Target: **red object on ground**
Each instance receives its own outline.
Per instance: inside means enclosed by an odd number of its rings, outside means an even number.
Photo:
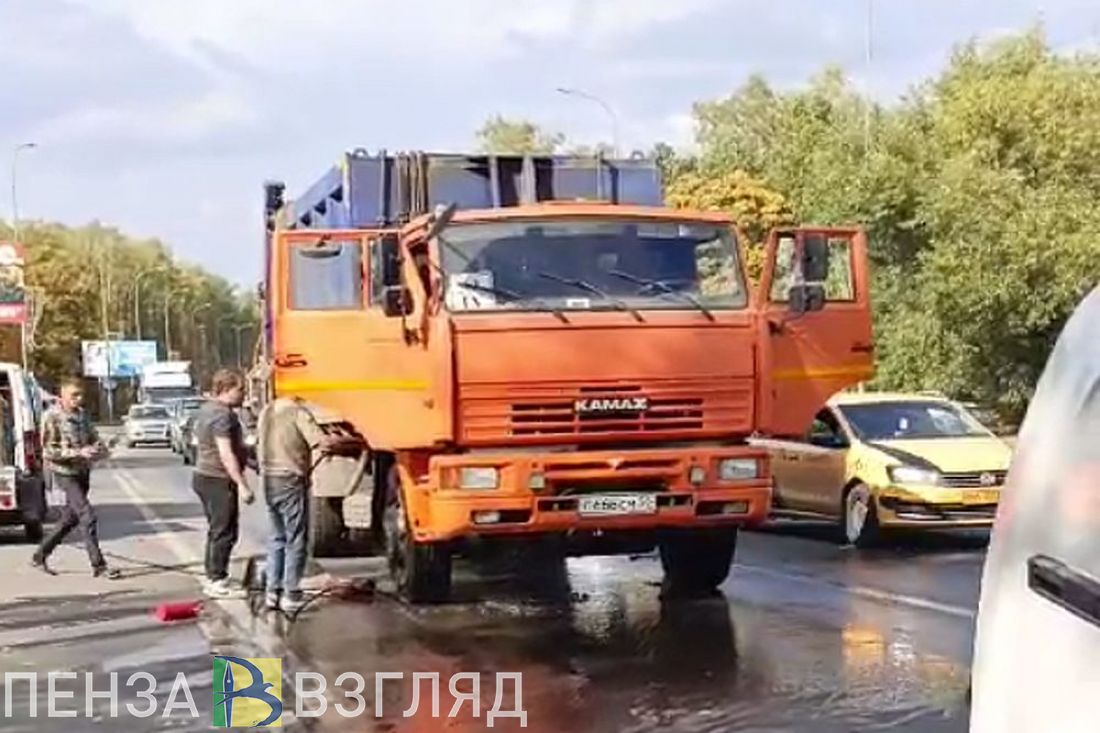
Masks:
[[[203,604],[201,601],[185,601],[187,602],[164,603],[157,606],[154,612],[155,617],[162,622],[170,622],[191,619],[197,617],[202,610]]]

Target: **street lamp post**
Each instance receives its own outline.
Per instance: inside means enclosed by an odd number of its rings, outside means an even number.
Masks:
[[[572,96],[592,102],[600,106],[611,120],[612,131],[613,156],[618,157],[620,148],[619,121],[614,109],[604,99],[580,89],[562,87],[558,87],[555,91],[567,96]]]
[[[17,164],[20,151],[35,149],[38,145],[33,142],[25,142],[15,146],[12,153],[11,172],[11,197],[13,238],[16,243],[21,243],[21,236],[19,222],[17,188]],[[28,365],[28,347],[26,317],[26,310],[23,321],[20,325],[21,364],[25,370]]]

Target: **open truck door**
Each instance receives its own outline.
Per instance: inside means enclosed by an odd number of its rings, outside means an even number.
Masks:
[[[767,242],[765,266],[756,298],[756,309],[760,315],[761,341],[759,394],[761,431],[768,435],[789,436],[802,435],[817,412],[831,395],[873,376],[873,342],[870,303],[870,288],[866,234],[859,228],[805,228],[773,229]]]

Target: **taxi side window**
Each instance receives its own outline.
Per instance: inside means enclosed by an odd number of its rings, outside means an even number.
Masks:
[[[830,409],[824,409],[815,416],[808,435],[808,442],[814,446],[829,448],[844,448],[848,446],[848,442],[842,430],[836,417]]]

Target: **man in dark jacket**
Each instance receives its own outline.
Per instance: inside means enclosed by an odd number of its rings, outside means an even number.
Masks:
[[[62,385],[59,403],[47,411],[43,419],[43,451],[47,470],[51,475],[53,487],[64,492],[66,503],[62,509],[60,521],[46,537],[32,558],[32,565],[49,574],[54,574],[47,564],[48,557],[74,528],[80,527],[94,576],[115,579],[120,575],[117,570],[108,567],[99,546],[96,515],[89,499],[91,463],[107,454],[107,450],[83,409],[83,390],[81,384],[73,378]]]

